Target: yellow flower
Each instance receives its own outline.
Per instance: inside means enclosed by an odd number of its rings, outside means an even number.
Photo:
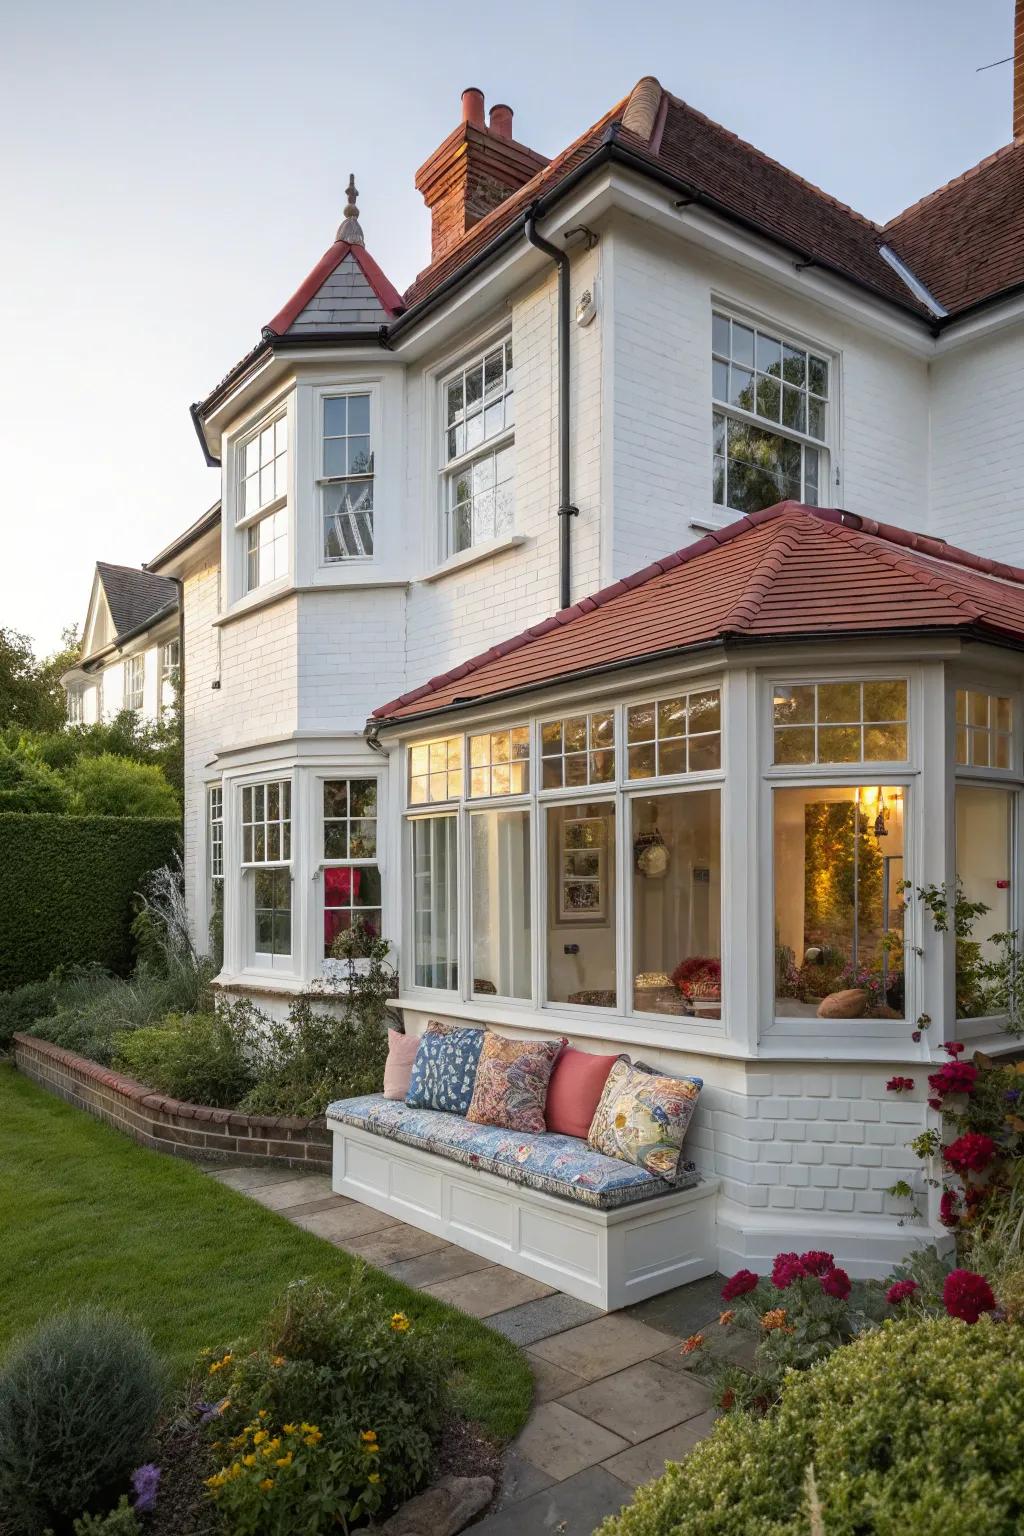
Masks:
[[[785,1327],[787,1313],[784,1308],[777,1308],[765,1312],[761,1319],[761,1326],[764,1331],[770,1332]]]
[[[293,1454],[289,1452],[275,1461],[275,1465],[280,1468],[284,1468],[290,1465],[293,1459]]]
[[[229,1351],[221,1360],[212,1362],[209,1368],[209,1374],[215,1374],[224,1369],[231,1363],[233,1357]]]
[[[266,1430],[261,1429],[254,1434],[253,1439],[255,1445],[260,1445],[269,1438],[268,1433]]]
[[[303,1421],[300,1426],[301,1431],[305,1434],[318,1432],[316,1425]]]
[[[212,1489],[219,1489],[223,1484],[225,1480],[224,1472],[220,1471],[205,1479],[204,1485]]]
[[[367,1455],[377,1455],[380,1451],[379,1445],[375,1444],[368,1444],[364,1446],[364,1450]]]
[[[393,1331],[400,1332],[404,1332],[408,1330],[411,1325],[409,1320],[404,1312],[397,1312],[391,1316],[390,1325]]]
[[[297,1432],[296,1427],[294,1424],[287,1423],[282,1426],[283,1433],[286,1435],[292,1435]]]
[[[261,1481],[259,1485],[260,1491],[265,1493],[270,1491],[274,1486],[274,1480],[270,1476]]]
[[[381,1481],[381,1477],[379,1473],[374,1472],[369,1474],[368,1481],[371,1484],[376,1484]]]
[[[265,1421],[269,1416],[269,1411],[265,1409],[259,1410],[258,1417],[259,1419]]]
[[[322,1437],[318,1434],[311,1434],[304,1437],[304,1444],[308,1447],[315,1447]]]
[[[247,1467],[251,1467],[256,1464],[257,1458],[254,1453],[249,1453],[242,1458],[243,1464]]]
[[[361,1432],[361,1440],[365,1443],[374,1443],[377,1439],[377,1433],[371,1430]]]
[[[280,1367],[286,1364],[286,1357],[279,1355],[272,1357],[271,1364],[275,1367]]]
[[[303,1423],[301,1427],[307,1438],[307,1443],[316,1443],[322,1439],[322,1433],[315,1424],[311,1424]]]

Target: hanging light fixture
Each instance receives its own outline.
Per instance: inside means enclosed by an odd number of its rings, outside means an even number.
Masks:
[[[878,839],[888,836],[888,830],[886,826],[886,817],[884,796],[880,790],[879,795],[879,808],[874,823],[874,836]]]
[[[637,835],[633,845],[634,861],[637,871],[647,879],[661,879],[667,872],[671,859],[670,850],[656,823],[657,809],[656,802],[651,801],[651,827]]]

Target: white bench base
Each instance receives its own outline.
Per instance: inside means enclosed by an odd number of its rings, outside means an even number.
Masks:
[[[606,1211],[556,1197],[328,1118],[334,1139],[333,1182],[334,1190],[603,1309],[612,1311],[713,1273],[717,1269],[716,1206],[718,1179],[708,1179],[693,1188]]]

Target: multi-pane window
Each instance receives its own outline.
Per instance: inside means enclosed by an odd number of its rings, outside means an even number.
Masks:
[[[501,795],[526,793],[529,788],[530,731],[527,725],[510,729],[474,735],[469,737],[469,795],[474,798]]]
[[[287,512],[285,508],[279,508],[248,527],[246,531],[246,591],[252,591],[273,581],[288,572],[288,535]]]
[[[291,784],[289,780],[275,780],[242,787],[242,864],[265,864],[289,861],[291,856]]]
[[[474,995],[529,998],[532,991],[530,840],[530,810],[518,809],[475,811],[470,818],[472,989]]]
[[[124,708],[139,713],[144,709],[144,698],[145,660],[144,655],[136,655],[126,659],[124,666]]]
[[[956,694],[956,763],[960,765],[1008,769],[1011,765],[1012,722],[1012,706],[1010,698],[975,690],[958,690]]]
[[[453,990],[458,987],[458,898],[457,817],[453,814],[415,818],[411,825],[412,861],[413,971],[416,986]]]
[[[83,723],[84,717],[84,694],[81,686],[73,685],[68,688],[66,694],[66,718],[68,724],[75,725]]]
[[[908,690],[905,678],[873,681],[849,681],[826,683],[776,684],[773,698],[774,762],[779,765],[906,761],[908,751]]]
[[[712,372],[714,457],[713,496],[715,503],[747,514],[788,498],[817,506],[825,474],[825,453],[816,445],[827,440],[830,370],[829,360],[794,342],[716,311],[712,317]]]
[[[291,871],[286,866],[254,870],[253,875],[254,947],[257,960],[268,956],[272,961],[291,955]]]
[[[549,1001],[614,1009],[617,1000],[616,961],[615,805],[611,801],[549,806],[546,813],[546,850],[548,889],[547,951],[547,996]]]
[[[288,439],[287,416],[283,412],[243,444],[240,450],[240,483],[235,520],[252,519],[245,530],[245,591],[253,591],[286,574],[288,567],[288,533],[287,510],[282,504],[287,494],[288,464]]]
[[[372,933],[379,935],[381,928],[381,883],[377,855],[378,801],[376,779],[339,778],[325,781],[323,787],[324,954],[330,955],[333,943],[341,932],[351,926],[354,919],[360,919]]]
[[[210,880],[222,881],[224,874],[224,829],[223,806],[223,787],[218,785],[211,786],[208,792],[208,859]]]
[[[628,778],[634,779],[719,769],[721,765],[721,733],[720,690],[707,689],[632,706],[627,710],[627,738]]]
[[[463,737],[459,735],[412,746],[409,755],[410,778],[409,799],[412,805],[442,802],[460,797],[463,789]]]
[[[358,557],[372,556],[374,548],[373,510],[374,494],[374,457],[371,439],[371,398],[369,392],[324,398],[323,404],[323,440],[320,484],[322,501],[324,560],[331,562]]]
[[[545,789],[580,786],[612,782],[615,777],[615,734],[614,715],[610,710],[578,715],[544,723],[541,729],[541,787]]]
[[[514,450],[512,446],[514,403],[511,339],[496,344],[443,382],[441,463],[444,471],[444,513],[443,552],[446,557],[485,541],[510,535],[514,525]]]
[[[159,652],[159,704],[161,713],[173,709],[180,675],[180,639],[174,639],[161,646]]]

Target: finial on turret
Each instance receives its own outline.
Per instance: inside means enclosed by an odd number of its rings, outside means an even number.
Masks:
[[[344,211],[344,218],[336,233],[336,241],[345,241],[352,244],[365,245],[363,233],[358,218],[359,210],[356,204],[358,193],[355,182],[354,174],[350,174],[348,185],[346,191],[347,202]]]

